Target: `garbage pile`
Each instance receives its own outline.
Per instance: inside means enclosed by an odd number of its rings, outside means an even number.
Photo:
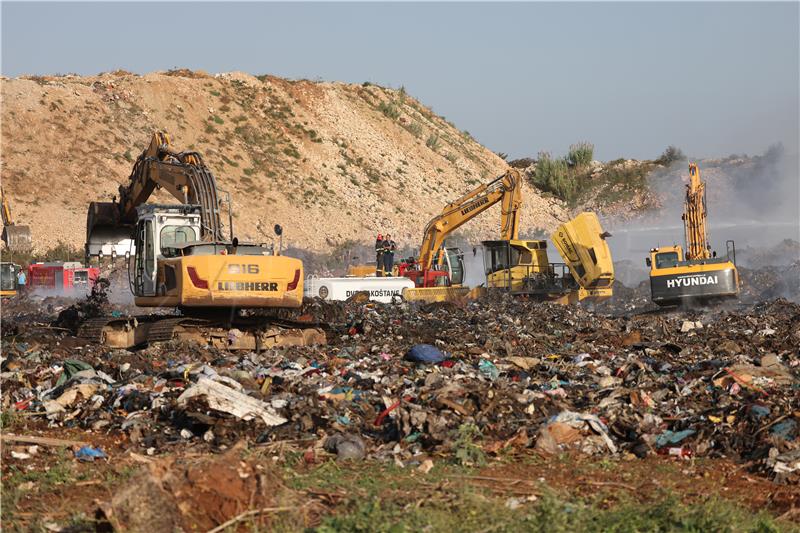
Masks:
[[[579,307],[564,307],[502,296],[473,302],[427,305],[318,302],[309,309],[331,325],[327,346],[279,348],[260,353],[233,353],[192,344],[164,343],[136,351],[111,350],[29,321],[18,323],[2,337],[3,411],[26,411],[29,423],[55,436],[63,428],[81,428],[90,442],[92,433],[124,436],[125,445],[142,455],[157,456],[177,450],[221,452],[245,437],[255,443],[293,443],[310,463],[329,455],[344,460],[376,459],[414,466],[424,465],[434,455],[456,458],[464,454],[465,437],[487,455],[531,447],[543,454],[573,451],[599,456],[635,458],[655,454],[678,457],[727,457],[741,462],[747,468],[784,484],[800,482],[800,306],[781,299],[740,310],[654,313],[626,316],[604,316]]]

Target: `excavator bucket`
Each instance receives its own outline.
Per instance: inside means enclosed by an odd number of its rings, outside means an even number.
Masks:
[[[603,231],[596,214],[592,212],[583,212],[573,219],[559,226],[551,238],[559,253],[563,258],[576,282],[586,291],[585,297],[596,299],[604,299],[611,296],[611,289],[614,279],[614,269],[612,257],[606,239],[610,235]]]
[[[132,255],[134,251],[131,244],[134,231],[134,225],[124,223],[119,220],[119,210],[117,204],[108,202],[91,202],[87,214],[87,226],[85,250],[87,263],[93,257],[108,257]]]
[[[26,252],[31,250],[32,246],[32,241],[30,228],[28,226],[16,225],[4,226],[2,237],[3,242],[5,243],[8,250],[12,252]]]
[[[404,301],[413,302],[420,302],[427,303],[456,301],[467,297],[470,291],[469,287],[429,287],[427,288],[405,288],[402,293]]]

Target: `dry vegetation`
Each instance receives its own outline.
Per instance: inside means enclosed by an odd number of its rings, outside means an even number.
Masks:
[[[360,85],[298,81],[239,73],[213,75],[182,70],[140,76],[121,71],[89,77],[63,76],[2,79],[2,179],[18,222],[31,225],[36,246],[45,249],[60,241],[81,248],[84,240],[86,205],[92,200],[110,200],[129,175],[131,163],[148,142],[153,130],[167,130],[177,148],[201,151],[222,188],[231,193],[235,209],[234,225],[240,238],[268,240],[275,222],[287,228],[287,240],[294,246],[325,251],[347,240],[368,241],[376,230],[391,231],[403,245],[415,245],[427,220],[449,200],[504,170],[505,162],[401,89],[394,90],[367,83]],[[564,215],[560,202],[543,198],[533,188],[527,190],[523,230],[553,229]],[[475,238],[496,235],[497,213],[485,214],[469,228]]]

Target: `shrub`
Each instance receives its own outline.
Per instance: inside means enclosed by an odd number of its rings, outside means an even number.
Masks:
[[[393,120],[396,120],[400,115],[400,110],[394,102],[380,102],[378,108],[384,115]]]
[[[666,166],[670,166],[674,162],[686,160],[685,156],[681,150],[673,145],[671,145],[666,148],[662,154],[656,161],[656,163]]]
[[[406,129],[416,137],[419,138],[422,134],[422,127],[418,122],[414,122],[405,127],[407,128]]]
[[[426,141],[426,146],[432,150],[437,151],[440,146],[439,134],[434,133],[430,135]]]
[[[566,159],[570,166],[579,167],[584,167],[589,165],[593,159],[594,144],[586,142],[580,142],[570,146]]]
[[[531,158],[519,158],[521,159],[516,159],[509,162],[510,167],[520,169],[524,169],[529,167],[535,163],[535,160]]]
[[[540,152],[535,173],[533,177],[534,184],[543,191],[549,192],[567,201],[571,200],[575,195],[577,187],[575,181],[569,173],[569,165],[565,158],[561,158],[553,159],[548,152]]]

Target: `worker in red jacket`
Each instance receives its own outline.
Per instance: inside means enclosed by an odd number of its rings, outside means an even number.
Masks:
[[[382,234],[378,233],[376,240],[375,246],[376,258],[376,277],[383,277],[383,272],[384,265],[383,256],[384,251],[383,244],[384,240]]]

